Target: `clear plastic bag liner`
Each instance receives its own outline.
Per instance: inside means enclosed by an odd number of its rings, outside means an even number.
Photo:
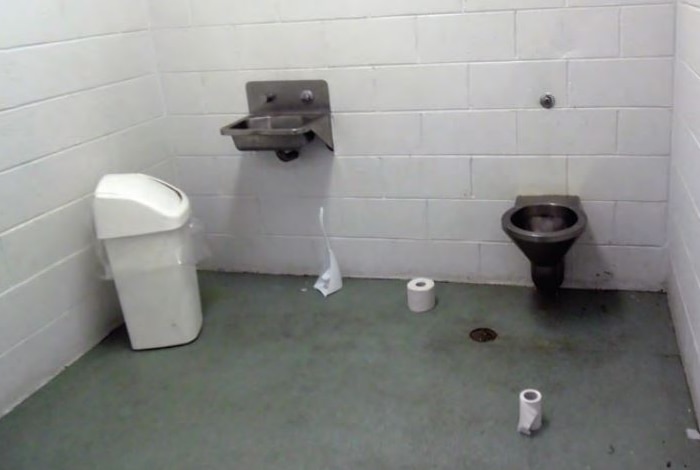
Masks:
[[[197,219],[193,218],[181,228],[171,231],[144,235],[103,240],[98,240],[96,248],[97,256],[103,269],[99,277],[106,280],[114,279],[114,275],[152,271],[180,265],[193,266],[211,257],[211,251],[206,240],[204,225]]]
[[[98,273],[98,277],[103,280],[113,280],[114,278],[109,261],[105,245],[103,240],[97,239],[95,246],[95,253],[98,260],[100,269]]]
[[[192,240],[192,258],[189,264],[196,265],[212,257],[212,251],[207,241],[205,228],[202,222],[196,218],[192,218],[187,226]]]

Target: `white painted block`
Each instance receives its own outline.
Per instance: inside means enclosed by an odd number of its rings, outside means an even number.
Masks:
[[[274,71],[277,80],[326,80],[329,88],[332,112],[363,111],[367,112],[375,109],[375,74],[372,67],[364,67],[340,68],[304,69]]]
[[[330,228],[331,221],[335,221],[340,215],[337,201],[329,201],[323,198],[274,198],[266,197],[260,199],[260,209],[265,234],[270,235],[297,236],[322,236],[318,220],[319,210],[322,206],[326,208],[326,217],[327,228]]]
[[[381,199],[335,199],[330,203],[328,231],[331,236],[425,239],[427,234],[426,217],[427,208],[426,202],[421,200]]]
[[[677,276],[680,288],[683,293],[686,305],[695,312],[700,308],[700,304],[694,303],[700,299],[700,286],[697,268],[699,264],[695,256],[697,252],[693,252],[689,247],[690,235],[684,227],[685,222],[675,215],[674,213],[670,220],[669,229],[669,253],[673,270]],[[698,319],[693,317],[691,322],[695,329],[694,334],[700,331]]]
[[[344,276],[369,277],[378,276],[392,278],[410,278],[419,275],[426,267],[418,265],[425,255],[420,251],[425,245],[423,241],[407,240],[333,238],[331,244]]]
[[[236,155],[238,156],[217,157],[217,175],[213,183],[219,188],[218,192],[223,195],[234,196],[256,196],[261,184],[261,180],[265,177],[265,173],[260,171],[261,167],[255,155]]]
[[[277,274],[314,275],[318,273],[321,260],[320,255],[322,246],[317,239],[306,237],[290,237],[258,236],[251,238],[235,238],[228,236],[213,236],[209,238],[214,255],[213,260],[216,264],[212,267],[219,269],[224,269],[229,271],[258,272]]]
[[[467,281],[476,279],[479,271],[479,245],[474,243],[467,243],[447,241],[431,241],[423,242],[420,251],[414,251],[413,258],[418,262],[415,271],[418,275],[426,276],[434,279],[443,280]]]
[[[598,6],[621,5],[651,4],[664,3],[672,3],[672,0],[568,0],[568,5],[577,7],[578,6]]]
[[[370,15],[375,16],[386,16],[401,15],[451,13],[457,13],[462,11],[462,0],[432,0],[428,2],[424,0],[384,0],[380,1],[372,0],[356,0],[362,3],[367,4]]]
[[[111,172],[132,172],[163,159],[166,154],[162,141],[154,137],[154,132],[158,129],[157,125],[150,123],[111,136],[93,141],[4,172],[0,172],[0,199],[16,201],[12,204],[0,205],[0,233],[20,223],[92,192],[103,174]],[[17,194],[22,194],[22,198],[17,198]]]
[[[671,218],[680,230],[680,236],[688,253],[691,264],[696,272],[700,274],[700,214],[690,195],[687,188],[689,184],[678,173],[674,171],[671,181],[671,197],[670,208]]]
[[[282,198],[291,200],[304,196],[311,197],[315,196],[320,197],[324,192],[318,188],[327,187],[328,178],[318,178],[304,177],[301,170],[309,170],[318,168],[313,164],[318,161],[308,147],[304,157],[288,163],[282,162],[271,152],[262,152],[246,153],[239,157],[240,165],[237,181],[252,181],[255,186],[250,188],[252,194],[258,195],[262,198]],[[324,170],[329,173],[328,167],[324,165]],[[312,185],[308,189],[306,185]]]
[[[92,217],[92,197],[87,197],[60,208],[0,235],[0,239],[3,247],[6,261],[11,267],[12,282],[16,284],[26,280],[40,271],[68,256],[93,245],[95,238]]]
[[[456,199],[470,197],[470,158],[457,156],[411,156],[407,157],[382,157],[381,166],[385,195],[390,198],[425,198],[429,199],[448,198]]]
[[[7,51],[0,55],[0,103],[0,109],[15,107],[20,105],[145,75],[153,72],[155,68],[151,51],[150,39],[146,33],[117,35]]]
[[[175,163],[179,178],[180,188],[190,197],[197,195],[215,195],[219,193],[218,176],[220,170],[217,157],[211,156],[200,156],[196,157],[175,157]]]
[[[336,19],[368,16],[367,3],[359,1],[347,2],[320,2],[313,0],[286,0],[278,3],[279,14],[281,22],[290,21],[300,21],[326,19]]]
[[[176,186],[179,185],[179,180],[176,168],[172,159],[166,159],[142,170],[142,173],[156,178]]]
[[[642,203],[636,202],[617,202],[615,216],[615,232],[614,243],[624,245],[636,245],[663,246],[666,240],[666,226],[667,220],[666,203],[646,202]]]
[[[159,69],[162,72],[221,70],[228,70],[237,68],[240,63],[240,57],[244,49],[225,46],[238,44],[239,37],[233,27],[227,26],[218,26],[214,27],[156,30],[152,32],[153,41],[158,59]]]
[[[11,275],[11,267],[5,255],[2,239],[0,236],[0,295],[6,290],[12,286],[13,282]]]
[[[570,102],[572,106],[587,107],[603,106],[607,107],[616,106],[628,107],[637,106],[671,106],[673,99],[673,72],[672,59],[655,59],[590,60],[572,61],[569,66]]]
[[[671,121],[672,113],[671,109],[621,109],[618,116],[618,153],[625,155],[666,155],[670,153],[671,145]]]
[[[149,24],[147,3],[142,0],[106,0],[98,2],[90,0],[73,0],[67,3],[62,0],[40,0],[42,1],[2,2],[3,13],[0,17],[0,47],[5,48],[79,38],[90,36],[148,29]]]
[[[600,154],[614,154],[616,150],[616,110],[579,110],[567,109],[558,110],[519,111],[517,116],[518,120],[518,153],[524,154],[541,155]]]
[[[361,114],[334,114],[333,119],[333,127],[336,155],[399,155],[415,153],[420,143],[421,116],[417,113]]]
[[[334,112],[355,111],[370,111],[375,109],[376,97],[375,75],[373,69],[365,68],[359,69],[355,68],[353,69],[329,69],[322,72],[321,76],[324,76],[328,83],[331,101],[331,107]],[[318,71],[313,71],[313,75],[317,75]]]
[[[483,63],[470,65],[470,105],[475,108],[540,108],[539,98],[546,93],[551,93],[557,98],[557,106],[565,107],[567,103],[567,64],[563,61],[549,61],[543,62]]]
[[[185,27],[191,25],[191,12],[189,0],[148,0],[151,25],[152,28],[160,28]]]
[[[674,45],[675,17],[673,4],[665,5],[633,6],[621,9],[621,52],[623,56],[630,57],[659,56],[670,56],[674,54]]]
[[[262,235],[263,231],[261,214],[258,200],[254,198],[219,196],[191,196],[191,200],[194,216],[201,220],[208,234],[223,234],[235,237],[253,237]]]
[[[273,22],[277,21],[278,15],[275,0],[237,0],[233,2],[225,0],[198,0],[191,2],[192,22],[195,25],[233,24],[247,24],[254,23]]]
[[[375,69],[376,83],[376,109],[381,110],[412,110],[435,109],[461,109],[469,107],[467,65],[455,65],[421,66],[385,67]]]
[[[489,243],[487,244],[480,244],[480,267],[479,278],[487,282],[523,285],[532,285],[530,274],[530,263],[523,253],[512,243]]]
[[[473,196],[478,199],[513,200],[519,195],[566,194],[566,159],[562,157],[519,157],[474,157],[472,165]]]
[[[304,194],[309,194],[309,190],[316,187],[319,189],[311,194],[317,196],[344,197],[382,197],[384,193],[382,174],[382,164],[378,157],[334,157],[327,155],[321,155],[316,158],[315,166],[312,161],[304,168],[299,167],[300,179],[306,181]],[[318,165],[322,160],[324,165]],[[323,167],[331,167],[327,169]]]
[[[93,347],[118,324],[118,310],[113,289],[102,287],[99,291],[87,297],[81,302],[20,344],[0,357],[0,374],[7,379],[0,382],[0,413],[6,412],[46,383],[51,378],[61,372],[64,368]]]
[[[677,183],[685,185],[696,205],[700,208],[700,184],[695,184],[696,181],[700,181],[700,143],[685,125],[680,123],[675,127],[672,161],[676,171],[672,172],[672,177],[677,174],[682,175],[682,179]]]
[[[241,153],[235,146],[231,137],[220,135],[220,129],[238,119],[244,115],[221,116],[217,115],[207,116],[171,116],[167,118],[170,135],[170,143],[175,155],[182,156],[215,155],[236,155]]]
[[[418,53],[422,63],[510,59],[514,58],[514,14],[510,12],[498,12],[500,13],[471,14],[417,17]]]
[[[572,267],[569,280],[571,284],[601,289],[630,289],[650,291],[662,290],[667,274],[667,267],[665,249],[652,247],[600,246],[577,244],[571,250]]]
[[[384,0],[380,2],[373,0],[355,0],[351,2],[316,2],[312,0],[287,0],[279,4],[281,18],[283,21],[296,20],[331,19],[339,19],[353,17],[367,17],[396,16],[420,14],[429,14],[461,12],[462,8],[462,0],[436,0],[429,2],[422,0]]]
[[[430,14],[460,12],[462,8],[462,0],[436,0],[429,2],[422,0],[384,0],[380,2],[373,0],[355,0],[351,2],[318,2],[311,0],[287,0],[279,3],[280,16],[283,21],[326,19],[337,19],[355,17],[364,17],[395,16],[419,14]]]
[[[696,105],[700,102],[700,76],[696,75],[686,64],[679,62],[676,68],[675,81],[675,87],[676,97],[674,109],[674,115],[676,119],[684,123],[696,137],[700,135],[700,107]]]
[[[162,111],[162,104],[158,93],[157,82],[154,77],[145,77],[37,104],[16,109],[0,114],[0,148],[4,149],[0,157],[0,169],[5,169],[101,136],[158,117]],[[51,133],[47,133],[45,129],[51,129]]]
[[[327,45],[324,39],[324,23],[290,23],[286,24],[276,23],[274,24],[246,25],[235,29],[235,44],[246,44],[240,50],[240,58],[234,69],[265,69],[288,68],[317,67],[327,66],[328,62]]]
[[[420,276],[426,276],[436,280],[464,281],[476,278],[478,271],[479,252],[477,244],[468,243],[406,240],[333,238],[331,243],[344,275],[351,276],[368,277],[377,276],[407,279]]]
[[[249,114],[249,108],[246,89],[247,83],[253,81],[269,81],[289,78],[281,77],[274,71],[252,70],[254,71],[239,71],[205,72],[200,74],[201,80],[200,90],[201,104],[204,113],[211,114]]]
[[[660,202],[666,200],[668,172],[668,158],[640,157],[616,157],[569,157],[568,166],[568,177],[569,193],[591,200]]]
[[[566,0],[464,0],[464,11],[471,11],[510,10],[544,8],[549,8],[564,7],[566,4]]]
[[[331,199],[306,198],[297,200],[281,199],[264,199],[260,201],[265,232],[270,235],[317,236],[321,234],[318,222],[318,211],[321,206],[326,207],[327,229],[332,236],[343,237],[369,237],[423,239],[426,237],[426,202],[417,200],[347,199]]]
[[[0,197],[6,201],[14,200],[14,204],[3,204],[0,208],[0,233],[5,231],[20,223],[50,210],[58,203],[58,198],[53,197],[55,188],[52,184],[56,180],[52,170],[60,171],[61,167],[67,165],[66,161],[58,162],[58,158],[47,158],[35,163],[31,163],[11,170],[0,173]],[[68,157],[72,157],[78,161],[87,162],[84,152],[77,153],[69,152]],[[23,194],[23,198],[17,198],[18,194]],[[27,192],[26,188],[34,188]]]
[[[255,257],[253,261],[254,271],[276,274],[317,275],[322,262],[320,255],[322,251],[321,240],[303,237],[268,237],[257,237],[253,243]]]
[[[87,168],[93,168],[98,177],[107,172],[117,172],[128,173],[137,172],[169,157],[171,153],[167,140],[166,118],[161,118],[156,120],[152,120],[112,135],[105,139],[109,146],[105,156],[101,153],[93,153],[91,158],[88,162]],[[88,178],[85,183],[92,185],[93,181]]]
[[[411,18],[390,18],[383,19],[344,20],[324,23],[325,35],[325,40],[328,46],[326,60],[327,66],[415,63],[417,58],[415,21]]]
[[[318,269],[313,270],[309,269],[310,261],[315,260],[318,264],[318,254],[314,238],[300,237],[276,237],[258,236],[250,238],[234,238],[227,235],[212,235],[207,239],[212,248],[213,255],[207,266],[210,269],[223,269],[228,271],[251,272],[260,272],[280,274],[314,274]]]
[[[304,155],[294,162],[278,164],[267,159],[263,165],[258,165],[258,194],[262,197],[278,196],[323,198],[328,197],[382,197],[384,193],[380,160],[375,157],[351,157],[333,156],[323,145],[311,146],[304,149]]]
[[[470,201],[448,200],[428,200],[428,216],[429,238],[435,240],[456,240],[476,242],[491,241],[507,241],[508,237],[503,231],[501,225],[501,216],[513,205],[512,201]]]
[[[160,75],[164,98],[166,107],[169,114],[200,114],[204,112],[204,85],[202,75],[196,72],[189,72],[187,73],[165,73]],[[244,112],[245,110],[237,111],[238,112]],[[237,112],[231,110],[228,112]],[[226,95],[221,98],[225,99]]]
[[[516,113],[509,111],[461,111],[459,112],[443,112],[423,113],[422,118],[422,140],[419,153],[426,154],[443,154],[448,155],[473,154],[492,155],[514,154],[516,150]]]
[[[5,313],[0,318],[0,351],[5,352],[55,319],[62,313],[79,303],[81,299],[96,291],[101,281],[97,276],[98,271],[97,262],[91,248],[75,254],[37,276],[3,294],[0,298],[0,310]]]
[[[698,375],[700,371],[700,355],[694,339],[700,330],[697,326],[697,319],[700,315],[698,311],[700,304],[700,287],[693,272],[686,269],[689,264],[685,255],[678,249],[678,245],[672,242],[670,252],[672,268],[668,284],[668,296],[675,329],[677,336],[679,348],[683,357],[683,363],[690,389],[695,401],[700,397],[700,381]]]
[[[594,57],[617,57],[619,50],[618,38],[619,32],[618,9],[559,9],[557,10],[534,10],[517,12],[517,53],[519,58],[528,59]]]
[[[614,226],[615,206],[615,202],[587,201],[582,201],[583,208],[586,214],[588,221],[586,229],[579,239],[578,243],[604,245],[611,244],[614,236]]]
[[[697,39],[697,32],[700,27],[700,10],[697,8],[700,4],[695,0],[694,7],[681,3],[678,4],[678,27],[676,43],[677,45],[677,56],[700,76],[700,45]]]

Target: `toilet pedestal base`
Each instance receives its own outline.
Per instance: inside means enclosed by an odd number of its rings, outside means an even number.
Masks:
[[[550,295],[556,292],[563,282],[564,276],[564,263],[562,259],[558,264],[551,266],[544,266],[531,264],[531,277],[538,291]]]

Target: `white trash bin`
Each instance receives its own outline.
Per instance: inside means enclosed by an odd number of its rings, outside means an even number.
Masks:
[[[191,212],[189,200],[182,191],[158,179],[143,174],[113,174],[102,177],[95,191],[94,212],[97,237],[103,241],[123,312],[132,348],[137,350],[172,346],[188,343],[196,339],[202,327],[201,304],[196,271],[195,249],[189,224]]]

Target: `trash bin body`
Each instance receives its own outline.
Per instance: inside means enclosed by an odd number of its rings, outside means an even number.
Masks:
[[[172,346],[190,342],[197,338],[202,326],[201,305],[191,233],[188,226],[191,212],[189,201],[182,191],[162,181],[145,175],[124,174],[120,175],[106,175],[99,183],[95,193],[94,210],[97,235],[103,242],[120,301],[130,340],[133,349],[147,349]]]

